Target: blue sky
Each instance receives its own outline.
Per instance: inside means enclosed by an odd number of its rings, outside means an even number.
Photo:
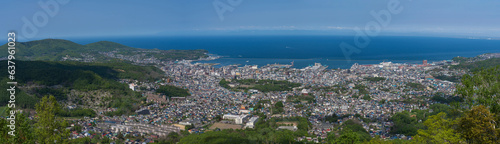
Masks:
[[[72,0],[66,3],[59,3],[55,0],[4,0],[0,9],[3,19],[0,25],[0,31],[4,33],[15,30],[21,38],[26,40],[49,38],[120,36],[157,35],[257,35],[262,34],[313,35],[355,35],[354,27],[364,29],[369,22],[377,20],[369,13],[388,9],[388,4],[392,0],[249,0],[141,0]],[[500,0],[490,0],[393,0],[399,2],[402,9],[400,13],[391,15],[391,20],[386,27],[381,27],[379,35],[466,37],[500,37]],[[34,26],[38,32],[23,30],[24,23],[23,18],[34,24],[33,16],[38,14],[38,22],[43,20],[40,15],[46,15],[47,23]],[[53,2],[57,3],[59,11],[50,16],[38,2]],[[220,7],[233,10],[224,12],[220,17],[213,4],[217,1]]]

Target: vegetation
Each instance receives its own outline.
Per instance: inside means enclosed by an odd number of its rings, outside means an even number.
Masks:
[[[168,85],[163,85],[165,86],[160,86],[156,91],[156,92],[161,93],[167,96],[168,97],[184,97],[192,95],[190,94],[188,89],[185,89],[174,86]]]
[[[391,132],[409,135],[414,134],[414,129],[418,129],[415,139],[415,143],[500,143],[499,137],[500,131],[497,121],[499,120],[497,107],[499,86],[498,82],[499,66],[491,68],[475,71],[472,76],[466,74],[462,79],[462,84],[457,86],[458,88],[457,92],[465,101],[461,107],[458,102],[452,102],[450,106],[442,104],[435,104],[430,107],[433,111],[426,116],[427,111],[415,110],[416,116],[409,117],[410,113],[406,112],[395,114],[391,119],[394,123]],[[424,127],[420,127],[420,123],[416,123],[415,120],[425,120]],[[469,111],[467,108],[471,108]]]
[[[390,120],[392,120],[394,124],[391,128],[390,134],[403,134],[407,136],[413,136],[417,134],[417,130],[419,129],[423,129],[424,127],[425,126],[421,124],[423,123],[418,123],[417,119],[416,117],[412,117],[410,113],[406,111],[403,112],[394,114],[391,118]]]
[[[364,77],[365,80],[373,82],[383,81],[387,79],[383,77]]]
[[[449,103],[461,102],[463,101],[461,97],[455,96],[446,96],[442,93],[439,92],[435,94],[431,99],[431,100],[442,103],[451,104]]]
[[[16,71],[16,80],[19,86],[23,86],[27,87],[16,89],[16,105],[22,108],[34,108],[34,106],[43,95],[53,95],[58,100],[63,101],[67,100],[66,96],[70,90],[75,90],[83,92],[88,92],[97,90],[109,92],[114,100],[103,106],[116,108],[120,109],[118,114],[122,114],[131,112],[138,107],[137,103],[139,103],[141,95],[129,89],[128,85],[118,82],[119,79],[148,79],[155,80],[161,78],[160,70],[154,67],[143,67],[125,63],[114,62],[106,63],[92,63],[70,62],[56,62],[34,61],[16,61],[16,69],[22,69],[22,71]],[[6,105],[8,101],[8,96],[7,91],[0,91],[0,106]],[[6,74],[1,81],[0,86],[8,87],[6,83],[8,80]],[[0,61],[0,68],[6,68],[7,61]],[[36,86],[32,89],[28,88],[31,86]]]
[[[235,79],[231,80],[231,82],[240,84],[240,86],[233,88],[229,87],[229,82],[224,79],[219,82],[220,86],[233,90],[242,90],[246,91],[250,89],[254,89],[258,90],[262,92],[281,91],[289,91],[294,90],[291,88],[297,87],[302,85],[299,83],[295,83],[287,81],[269,80],[265,80],[245,79],[239,80]],[[245,85],[246,86],[241,86],[241,85]]]
[[[316,102],[315,96],[311,95],[298,95],[296,96],[288,96],[287,99],[288,102],[297,103],[305,102],[309,103],[313,103]]]
[[[0,143],[11,143],[26,144],[35,143],[36,134],[35,136],[33,133],[32,121],[23,113],[17,113],[15,119],[16,123],[15,125],[16,129],[15,136],[11,136],[7,133],[11,129],[7,126],[9,122],[3,118],[0,118]],[[5,110],[10,111],[10,108]]]
[[[341,135],[345,133],[354,132],[356,133],[358,137],[358,141],[367,141],[371,139],[371,137],[369,134],[363,127],[360,123],[353,120],[347,120],[347,121],[343,123],[341,127],[343,128],[340,132]]]
[[[143,55],[148,58],[154,57],[163,60],[177,60],[188,59],[192,60],[207,57],[208,50],[169,50],[147,49],[139,49],[126,46],[117,43],[106,41],[102,41],[85,45],[81,45],[67,40],[55,39],[45,39],[43,40],[39,40],[27,42],[16,42],[16,48],[21,50],[16,53],[16,60],[45,60],[56,61],[63,60],[63,57],[79,58],[81,59],[85,57],[84,55],[90,55],[96,59],[93,61],[108,61],[113,59],[101,53],[102,52],[116,52],[116,54],[120,54],[126,56]],[[0,57],[5,57],[8,55],[7,51],[0,51]],[[0,48],[7,49],[7,44],[0,46]]]
[[[457,94],[459,94],[469,106],[478,105],[483,105],[489,107],[491,112],[496,113],[500,113],[500,103],[499,105],[500,99],[500,83],[500,66],[496,66],[488,69],[484,69],[479,71],[474,72],[472,76],[467,74],[462,77],[462,84],[457,85]]]
[[[461,77],[460,76],[452,75],[454,76],[439,75],[433,75],[433,77],[440,80],[444,80],[452,82],[460,82]]]
[[[318,87],[312,87],[313,90],[317,91],[321,90],[329,92],[334,92],[339,93],[339,92],[343,93],[347,92],[347,88],[343,86],[337,85],[333,85],[335,86]]]
[[[424,122],[424,125],[428,128],[426,129],[420,129],[419,128],[418,133],[415,137],[415,140],[419,143],[459,143],[464,140],[460,138],[460,134],[457,133],[453,128],[457,123],[457,121],[448,119],[446,119],[446,114],[442,112],[441,113],[429,117],[429,119]]]
[[[56,112],[60,111],[60,107],[55,97],[51,96],[41,98],[41,102],[36,105],[37,116],[36,122],[37,121],[34,125],[34,134],[38,137],[36,141],[39,143],[50,143],[59,141],[59,143],[67,143],[69,136],[69,130],[65,129],[68,125],[65,121],[57,117],[56,116]]]
[[[95,111],[93,109],[89,109],[77,108],[78,109],[73,109],[71,110],[67,109],[61,110],[58,112],[57,113],[58,116],[65,117],[89,117],[91,118],[96,116],[97,115]]]
[[[368,95],[369,93],[369,91],[368,91],[366,86],[364,85],[358,84],[360,85],[356,84],[354,88],[353,86],[353,89],[358,89],[359,90],[359,94],[364,95]]]
[[[496,115],[491,113],[485,106],[481,105],[479,106],[475,106],[462,117],[458,121],[458,132],[460,132],[465,140],[469,143],[499,143],[500,141],[499,137],[500,131],[498,123],[495,122],[499,120],[494,116]]]
[[[24,70],[22,71],[16,71],[16,81],[23,83],[33,82],[40,85],[52,86],[55,85],[61,85],[71,87],[80,90],[115,89],[118,82],[111,81],[113,80],[124,79],[147,80],[156,80],[162,78],[162,71],[154,67],[144,67],[121,62],[97,63],[69,62],[59,62],[37,61],[16,61],[16,68]],[[7,61],[0,61],[0,68],[7,68]]]
[[[256,124],[255,129],[234,130],[228,129],[220,131],[211,131],[201,134],[191,134],[184,137],[180,139],[179,143],[182,144],[200,143],[204,143],[209,144],[214,143],[299,143],[295,141],[295,137],[305,136],[309,136],[307,131],[310,127],[311,123],[306,118],[300,117],[292,117],[294,118],[283,119],[271,118],[267,120],[259,120]],[[282,130],[274,130],[279,126],[275,123],[280,121],[294,121],[298,123],[298,131]]]
[[[16,113],[16,129],[15,136],[10,136],[7,132],[11,130],[7,126],[7,122],[5,118],[0,118],[0,143],[27,143],[25,144],[34,143],[68,143],[70,131],[65,128],[68,127],[68,123],[55,115],[61,109],[55,97],[53,96],[46,96],[42,98],[40,102],[36,104],[36,115],[34,120],[28,119],[25,114],[21,113]]]
[[[456,62],[463,63],[473,59],[474,58],[460,57],[455,57],[451,59]]]
[[[283,106],[284,108],[283,102],[281,101],[277,101],[272,110],[273,114],[277,114],[285,112],[284,111]]]
[[[371,98],[369,95],[365,95],[364,97],[363,95],[363,99],[368,101],[372,99]]]
[[[34,108],[36,103],[37,103],[39,98],[33,95],[29,95],[24,91],[18,88],[16,88],[16,107],[19,108]],[[10,98],[9,97],[10,95],[8,91],[3,90],[1,91],[0,92],[0,106],[7,106],[8,102]],[[6,78],[8,76],[4,76],[6,77],[1,78],[0,83],[0,87],[7,88],[12,85],[8,85],[7,82],[10,81],[10,80]]]
[[[452,66],[449,68],[456,69],[467,69],[473,71],[481,71],[482,69],[486,69],[493,68],[499,65],[500,65],[500,58],[490,58],[492,59],[488,59],[474,62],[460,62],[460,64],[458,65]]]
[[[335,136],[335,132],[333,132],[329,133],[327,139],[328,139],[328,143],[337,143],[348,144],[359,143],[365,141],[369,141],[371,138],[370,134],[366,131],[360,123],[354,120],[348,120],[341,125],[342,130],[339,131],[339,137]]]
[[[409,88],[417,90],[424,90],[426,87],[419,83],[410,83],[412,82],[408,83],[405,85]]]
[[[229,87],[230,82],[225,80],[226,79],[222,79],[219,83],[220,86],[226,88],[227,89],[231,89],[230,85]]]

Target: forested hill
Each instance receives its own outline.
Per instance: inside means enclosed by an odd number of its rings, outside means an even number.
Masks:
[[[485,69],[495,67],[500,65],[500,58],[491,58],[489,59],[483,60],[471,62],[464,61],[462,62],[458,65],[453,66],[450,68],[459,69],[468,69],[472,71],[478,71],[482,69]]]
[[[71,103],[83,106],[94,105],[97,107],[111,107],[120,109],[120,114],[132,111],[137,107],[141,100],[140,94],[129,89],[127,84],[118,82],[121,79],[130,79],[142,81],[155,81],[164,77],[163,72],[159,69],[153,66],[139,66],[127,63],[116,61],[105,63],[91,63],[68,61],[61,62],[49,61],[16,61],[16,77],[15,81],[18,82],[18,87],[16,103],[20,108],[33,108],[38,99],[46,95],[54,95],[56,99],[65,103]],[[4,106],[9,99],[7,91],[0,91],[0,106]],[[0,74],[0,86],[7,88],[8,73]],[[7,69],[7,61],[0,61],[0,69]],[[102,104],[95,105],[96,100]]]
[[[132,61],[143,61],[144,59],[153,60],[180,60],[184,59],[189,60],[193,60],[208,56],[207,55],[208,51],[204,50],[169,50],[147,49],[133,48],[117,43],[107,41],[103,41],[82,45],[67,40],[57,39],[46,39],[42,40],[39,40],[27,42],[16,42],[16,60],[43,60],[60,61],[64,60],[81,61],[89,62],[90,61],[106,61],[115,58],[126,59]],[[7,50],[4,51],[0,51],[0,58],[4,58],[8,56]],[[7,49],[8,46],[5,44],[0,47],[2,49]]]

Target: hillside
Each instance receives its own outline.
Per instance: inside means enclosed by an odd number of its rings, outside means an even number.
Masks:
[[[132,112],[142,100],[140,94],[129,89],[127,84],[117,82],[121,79],[133,79],[143,81],[154,81],[163,78],[163,74],[161,70],[152,66],[139,66],[121,62],[97,63],[89,63],[69,61],[63,62],[35,61],[16,61],[16,69],[20,69],[16,73],[16,80],[18,83],[18,88],[16,102],[21,108],[33,108],[36,102],[45,95],[54,95],[56,99],[67,104],[75,104],[82,107],[93,108],[104,108],[108,107],[117,108],[120,113]],[[0,91],[0,106],[6,105],[8,101],[8,96],[7,91]],[[0,78],[0,87],[8,87],[7,83],[7,73],[3,73]],[[0,61],[0,68],[7,69],[7,61]]]
[[[481,69],[486,69],[500,65],[500,58],[491,58],[489,59],[476,61],[472,62],[468,62],[464,61],[459,64],[460,65],[451,66],[451,68],[456,69],[467,69],[473,71],[478,71]]]
[[[147,49],[132,48],[121,44],[107,41],[102,41],[85,45],[81,45],[67,40],[57,39],[45,39],[43,40],[39,40],[27,42],[16,42],[16,56],[18,60],[39,60],[62,61],[67,61],[65,60],[90,62],[95,61],[108,61],[112,59],[124,59],[136,62],[156,62],[159,60],[167,61],[168,60],[180,60],[184,59],[189,60],[195,60],[207,56],[208,51],[204,50],[169,50]],[[0,58],[4,58],[8,55],[7,51],[0,51]],[[7,49],[7,45],[3,44],[0,48]]]
[[[87,49],[90,49],[96,51],[100,51],[104,52],[116,50],[120,49],[127,50],[133,50],[134,48],[126,46],[121,44],[108,41],[101,41],[97,42],[84,45]]]

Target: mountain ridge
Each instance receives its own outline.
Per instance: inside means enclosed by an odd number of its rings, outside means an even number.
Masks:
[[[189,60],[195,60],[201,58],[207,57],[208,50],[170,50],[148,49],[135,48],[109,41],[103,41],[82,45],[69,40],[59,39],[45,39],[41,40],[38,40],[26,42],[16,42],[16,60],[39,60],[62,61],[68,60],[89,62],[96,61],[108,61],[115,58],[124,59],[134,59],[132,61],[141,61],[145,59],[153,60],[154,62],[158,61]],[[8,55],[7,51],[0,51],[0,58],[5,59]],[[0,48],[7,49],[7,44],[3,44]]]

